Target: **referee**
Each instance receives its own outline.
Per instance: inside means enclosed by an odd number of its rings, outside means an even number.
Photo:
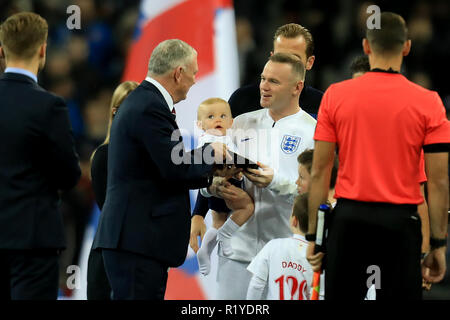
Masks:
[[[416,206],[424,201],[419,188],[419,173],[418,166],[422,148],[425,153],[425,162],[428,181],[428,202],[430,218],[431,249],[422,264],[422,274],[425,280],[434,283],[443,280],[446,268],[445,255],[446,251],[448,214],[448,152],[450,144],[450,126],[441,100],[436,92],[427,90],[407,80],[400,72],[403,57],[409,53],[411,46],[404,19],[397,14],[386,12],[381,14],[381,29],[367,29],[363,45],[364,52],[369,58],[371,70],[358,78],[331,85],[325,93],[320,106],[315,136],[315,145],[309,201],[308,259],[316,271],[321,265],[324,253],[313,254],[318,206],[326,199],[336,145],[339,149],[339,168],[335,195],[337,203],[329,231],[325,269],[326,273],[325,299],[363,300],[370,286],[375,285],[377,299],[385,300],[398,299],[422,299],[421,252],[421,226]]]

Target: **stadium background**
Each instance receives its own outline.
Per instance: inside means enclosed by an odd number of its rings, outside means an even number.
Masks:
[[[77,187],[64,195],[61,208],[64,217],[69,246],[61,256],[61,298],[83,298],[82,293],[66,288],[67,265],[82,265],[91,239],[99,212],[95,205],[89,176],[90,168],[89,162],[92,152],[104,139],[107,127],[109,103],[113,91],[123,78],[129,52],[138,35],[138,21],[142,21],[141,0],[107,0],[103,1],[87,0],[3,0],[0,4],[0,22],[11,14],[21,11],[33,11],[40,14],[48,20],[50,26],[46,67],[39,77],[39,83],[45,88],[65,98],[68,105],[82,167],[83,175]],[[369,4],[376,4],[384,11],[393,11],[400,14],[406,19],[413,44],[411,53],[405,60],[403,73],[411,80],[439,93],[447,109],[450,109],[450,85],[447,78],[450,73],[450,1],[443,0],[383,1],[368,2],[353,0],[325,1],[301,0],[236,0],[232,1],[217,1],[234,5],[236,40],[234,44],[227,47],[226,55],[235,56],[239,73],[235,86],[258,81],[261,70],[272,48],[272,36],[278,26],[292,22],[299,23],[310,29],[315,39],[315,63],[313,69],[307,73],[307,83],[324,91],[331,83],[348,78],[350,62],[356,56],[362,54],[361,41],[367,15],[366,9]],[[167,298],[201,299],[210,296],[199,283],[195,258],[190,251],[187,262],[178,270],[171,271],[172,278],[169,282],[170,291],[175,293]],[[448,271],[442,284],[433,285],[432,291],[424,294],[426,299],[450,299],[450,280]],[[68,16],[65,9],[73,3],[81,8],[81,30],[68,30],[66,23]],[[184,17],[189,24],[196,24],[194,11],[186,11]]]

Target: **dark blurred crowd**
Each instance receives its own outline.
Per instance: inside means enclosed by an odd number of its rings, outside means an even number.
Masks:
[[[306,82],[314,87],[324,91],[332,83],[350,78],[350,66],[352,59],[363,53],[361,44],[369,14],[365,11],[370,4],[377,4],[382,11],[392,11],[403,16],[407,23],[412,44],[411,54],[405,59],[403,72],[408,78],[424,87],[437,91],[445,102],[447,110],[450,106],[450,85],[448,80],[450,51],[450,0],[407,0],[385,1],[339,0],[334,1],[296,0],[234,0],[235,5],[241,76],[242,84],[258,81],[261,70],[272,48],[272,38],[277,27],[290,22],[298,23],[310,29],[315,41],[315,53],[316,59],[312,70],[308,72]]]
[[[139,0],[1,0],[0,5],[0,23],[10,15],[20,11],[34,11],[47,19],[50,26],[46,67],[39,77],[39,85],[65,98],[68,106],[83,173],[83,177],[75,189],[63,195],[62,208],[67,229],[68,247],[61,257],[61,288],[66,290],[65,283],[67,265],[77,264],[85,229],[89,221],[94,201],[90,180],[90,157],[94,149],[103,142],[107,131],[110,100],[114,89],[120,82],[129,46],[132,40],[139,13]],[[362,54],[361,42],[367,17],[366,8],[373,3],[356,0],[317,1],[311,0],[234,0],[241,80],[241,84],[258,82],[262,68],[272,48],[272,38],[277,27],[286,23],[298,23],[310,29],[315,41],[315,63],[306,80],[309,85],[324,91],[330,84],[350,77],[350,65],[353,58]],[[450,0],[400,0],[396,1],[374,1],[384,11],[393,11],[400,14],[406,19],[413,48],[404,65],[404,73],[411,80],[427,88],[438,91],[448,110],[450,106],[450,85],[447,79],[450,72]],[[67,7],[74,4],[81,8],[81,30],[68,30],[66,23],[68,18]]]

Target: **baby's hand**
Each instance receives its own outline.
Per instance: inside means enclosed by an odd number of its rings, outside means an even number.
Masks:
[[[239,172],[234,175],[234,179],[239,180],[239,181],[243,179],[243,172],[241,172],[243,171]]]

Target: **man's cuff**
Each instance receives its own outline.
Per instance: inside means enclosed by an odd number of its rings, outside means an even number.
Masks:
[[[276,189],[277,184],[279,184],[278,177],[277,173],[276,175],[275,169],[274,171],[272,180],[267,187],[268,188],[272,190]]]
[[[201,195],[207,198],[209,198],[213,196],[208,192],[207,188],[204,188],[200,189],[200,191]]]
[[[212,185],[212,184],[214,177],[212,174],[208,176],[207,179],[207,185],[206,189],[207,188]]]

